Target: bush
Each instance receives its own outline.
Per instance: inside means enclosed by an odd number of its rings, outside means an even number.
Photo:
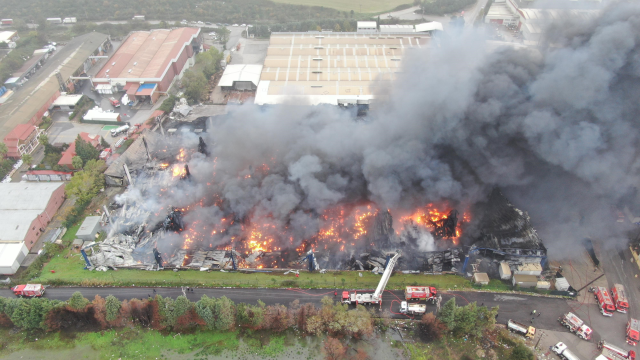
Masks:
[[[509,359],[512,360],[534,360],[534,355],[532,351],[522,343],[520,343],[515,347],[514,347],[510,355]]]
[[[429,313],[424,315],[418,325],[418,337],[424,342],[429,342],[436,341],[440,339],[444,330],[446,330],[446,326],[441,322],[437,319],[433,313]]]

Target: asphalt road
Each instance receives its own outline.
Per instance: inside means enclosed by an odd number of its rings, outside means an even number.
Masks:
[[[498,322],[504,324],[509,318],[523,323],[531,324],[530,312],[534,309],[542,314],[535,317],[533,324],[537,328],[562,331],[563,327],[559,325],[557,318],[563,313],[570,310],[567,300],[562,299],[503,293],[473,292],[451,292],[442,294],[443,303],[455,296],[457,305],[465,305],[472,302],[490,307],[499,306]],[[196,301],[203,295],[214,297],[226,296],[235,302],[242,302],[256,304],[259,299],[268,305],[279,304],[287,305],[296,299],[303,303],[312,303],[319,304],[322,297],[326,295],[333,297],[333,290],[271,289],[210,288],[197,288],[192,292],[186,292],[187,296],[191,301]],[[113,295],[120,299],[143,298],[154,295],[152,288],[78,288],[62,287],[47,289],[45,296],[50,299],[65,300],[69,299],[73,292],[80,291],[86,298],[91,299],[98,295],[102,297]],[[386,291],[383,297],[382,310],[390,310],[395,313],[399,313],[399,302],[404,296],[403,291]],[[182,290],[178,288],[156,288],[157,294],[173,298],[182,295]],[[0,289],[0,296],[9,297],[14,296],[9,289]],[[436,305],[427,303],[427,311],[436,312]],[[395,318],[407,318],[403,315],[395,314]],[[338,298],[342,292],[338,289]]]

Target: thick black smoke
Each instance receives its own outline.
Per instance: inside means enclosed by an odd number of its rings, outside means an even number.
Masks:
[[[209,129],[208,141],[211,158],[196,157],[190,161],[193,180],[172,190],[178,195],[165,200],[173,206],[185,206],[208,196],[201,209],[191,209],[184,220],[210,230],[225,214],[234,213],[236,218],[265,216],[289,233],[294,246],[317,232],[322,222],[318,215],[335,204],[373,201],[382,209],[411,209],[429,202],[448,201],[467,205],[483,200],[494,187],[501,187],[518,207],[529,212],[548,248],[558,252],[588,236],[614,241],[622,236],[611,215],[611,205],[636,204],[635,189],[640,174],[638,126],[640,122],[640,6],[618,5],[605,10],[597,20],[565,27],[555,24],[549,40],[554,45],[546,48],[505,48],[490,51],[481,35],[472,32],[441,40],[438,45],[408,53],[396,82],[381,92],[366,119],[355,120],[353,114],[335,107],[294,104],[266,107],[243,105]],[[229,240],[228,235],[214,239],[214,246]]]

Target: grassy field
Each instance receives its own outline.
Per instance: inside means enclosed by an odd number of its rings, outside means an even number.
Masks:
[[[273,0],[276,2],[298,5],[319,6],[336,9],[342,11],[352,11],[362,13],[378,13],[390,11],[400,5],[413,3],[412,1],[406,0],[354,0],[350,1],[342,0]]]
[[[133,269],[125,269],[103,272],[84,270],[85,262],[78,251],[67,248],[46,263],[39,277],[27,280],[53,285],[112,286],[153,286],[231,287],[319,288],[373,289],[377,286],[380,276],[364,271],[334,271],[323,274],[301,271],[299,278],[292,274],[284,275],[282,271],[269,273],[244,271],[232,272],[186,270],[175,272],[171,270],[157,271],[148,271]],[[432,275],[395,273],[390,279],[387,289],[402,289],[408,285],[423,285],[435,286],[440,289],[463,289],[471,287],[471,283],[462,277],[453,275]],[[75,237],[79,224],[68,229],[63,238],[64,244],[69,244]]]

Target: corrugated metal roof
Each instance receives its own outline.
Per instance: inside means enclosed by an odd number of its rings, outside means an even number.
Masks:
[[[95,79],[106,79],[107,75],[112,79],[135,79],[139,78],[150,79],[159,79],[165,72],[172,61],[176,59],[185,48],[200,33],[200,28],[179,28],[169,30],[163,29],[133,32],[107,62],[105,66],[96,74]]]
[[[257,86],[258,82],[259,82],[263,66],[259,65],[238,64],[236,65],[227,65],[223,74],[217,86],[222,86],[229,87],[233,86],[233,83],[237,81],[249,81]]]
[[[443,31],[443,28],[442,23],[434,21],[432,22],[417,24],[416,23],[415,27],[416,32],[423,32],[432,31],[436,30]]]

